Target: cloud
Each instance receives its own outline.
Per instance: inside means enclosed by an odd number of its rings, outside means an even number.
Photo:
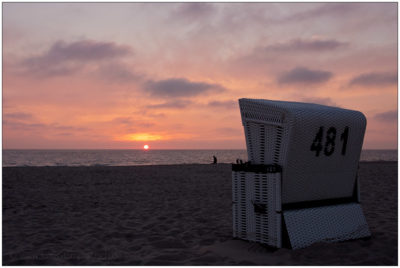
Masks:
[[[278,78],[278,82],[281,84],[298,83],[319,83],[328,81],[333,75],[331,72],[325,71],[313,70],[303,67],[297,67],[283,74]]]
[[[57,136],[68,137],[74,136],[74,133],[68,132],[63,132],[61,133],[54,134]]]
[[[181,3],[171,14],[170,18],[175,19],[185,19],[183,20],[195,22],[201,20],[201,19],[205,19],[215,11],[215,9],[212,3],[202,3],[199,2],[195,3]]]
[[[155,124],[151,122],[148,121],[138,120],[136,118],[128,116],[124,116],[120,117],[116,117],[106,123],[110,123],[115,126],[115,124],[125,127],[133,127],[131,126],[138,127],[146,128],[150,127],[155,126]]]
[[[215,92],[220,92],[224,90],[220,85],[215,84],[211,84],[203,82],[192,82],[182,78],[173,78],[171,79],[162,80],[156,81],[148,81],[145,85],[145,90],[151,95],[155,97],[169,98],[192,97],[208,93],[212,90]]]
[[[55,123],[46,125],[48,127],[55,130],[65,130],[63,131],[67,130],[80,131],[84,131],[88,129],[84,127],[67,126],[58,124],[59,123]]]
[[[361,7],[363,3],[327,3],[314,8],[303,11],[301,11],[279,19],[279,22],[294,22],[298,23],[301,21],[309,20],[313,20],[319,17],[323,17],[332,16],[335,18],[338,16],[343,16],[347,14],[351,14],[357,9]]]
[[[283,42],[274,43],[267,45],[256,46],[250,53],[241,55],[237,57],[233,56],[236,61],[234,66],[240,66],[244,64],[248,65],[253,68],[260,69],[260,67],[253,67],[257,64],[262,64],[267,66],[273,66],[274,70],[278,70],[277,66],[288,65],[287,63],[296,61],[301,62],[309,61],[310,59],[314,60],[317,58],[310,58],[311,54],[317,54],[314,56],[329,55],[329,51],[333,53],[339,49],[344,48],[349,45],[349,43],[340,41],[333,39],[316,39],[313,38],[309,39],[293,39]]]
[[[312,97],[305,97],[307,98],[302,98],[301,101],[304,102],[311,103],[315,103],[323,105],[339,107],[331,98],[327,97],[328,98]]]
[[[114,123],[127,125],[129,124],[133,124],[134,122],[133,118],[129,117],[117,117],[113,118],[110,122]]]
[[[53,76],[68,75],[80,69],[81,67],[90,62],[95,62],[114,59],[131,54],[131,49],[127,46],[118,45],[112,42],[101,42],[90,40],[83,40],[70,43],[67,43],[63,41],[58,41],[52,45],[49,49],[40,55],[26,58],[20,64],[26,73],[35,74],[41,76]]]
[[[233,109],[239,108],[238,107],[238,102],[236,101],[231,100],[227,100],[225,101],[212,101],[207,104],[207,106],[215,108]]]
[[[29,113],[18,112],[16,113],[10,113],[4,114],[4,119],[9,120],[23,120],[21,121],[29,120],[33,119],[33,115]]]
[[[348,45],[348,43],[338,41],[333,39],[325,40],[310,40],[298,39],[294,39],[284,43],[279,43],[257,49],[258,51],[267,52],[306,52],[304,51],[311,52],[317,52],[329,50],[333,50]]]
[[[12,129],[31,130],[36,130],[40,128],[44,128],[48,126],[46,124],[38,123],[28,123],[17,121],[7,120],[3,120],[3,126]]]
[[[10,113],[4,114],[3,126],[12,129],[17,129],[25,131],[47,131],[45,132],[52,131],[84,131],[88,129],[84,127],[69,126],[67,125],[62,125],[58,123],[52,123],[48,124],[40,122],[38,122],[34,115],[29,113],[17,112],[15,113]]]
[[[141,117],[143,116],[151,118],[157,118],[155,119],[165,118],[167,117],[165,113],[161,112],[156,112],[144,109],[141,109],[140,114],[137,115]]]
[[[192,104],[192,101],[186,100],[172,100],[174,101],[169,101],[158,104],[155,104],[146,106],[147,108],[154,109],[180,109],[185,108],[189,105]]]
[[[126,83],[127,83],[140,80],[144,76],[137,73],[132,70],[127,66],[121,63],[109,63],[99,67],[97,71],[97,75],[101,78],[109,82]]]
[[[310,9],[300,11],[288,14],[287,16],[281,16],[273,21],[282,24],[283,23],[294,23],[298,24],[306,21],[314,24],[316,20],[320,21],[325,20],[337,21],[339,17],[343,21],[347,21],[345,30],[349,29],[356,30],[365,29],[383,23],[390,21],[397,23],[397,4],[393,2],[391,3],[381,3],[377,2],[365,3],[356,3],[327,3],[318,5]],[[360,22],[362,23],[354,23],[354,21]],[[379,16],[380,20],[376,20]],[[313,6],[313,5],[306,4],[306,5]]]
[[[397,85],[398,79],[397,74],[395,73],[388,73],[372,72],[370,73],[365,73],[355,77],[349,82],[350,86],[354,86],[355,85],[371,87],[376,86],[384,86]]]
[[[63,41],[58,41],[52,45],[50,49],[41,56],[34,57],[27,59],[27,62],[32,61],[36,61],[48,63],[58,63],[62,61],[74,60],[79,61],[95,61],[123,56],[130,53],[130,48],[127,46],[123,46],[117,45],[112,42],[101,42],[89,40],[76,41],[78,42],[67,43]]]
[[[331,18],[337,20],[338,16],[344,16],[353,15],[366,3],[357,3],[353,4],[349,3],[328,3],[324,4],[308,3],[304,4],[300,3],[295,3],[290,5],[282,4],[287,7],[282,8],[280,3],[277,5],[269,3],[253,3],[250,5],[236,3],[235,7],[237,7],[241,13],[237,12],[229,14],[229,18],[224,19],[230,21],[237,21],[244,25],[243,21],[253,21],[261,25],[266,26],[275,25],[279,27],[283,24],[297,24],[310,21],[314,24],[316,19],[327,19]],[[237,19],[238,15],[241,16],[240,19]]]
[[[387,122],[397,122],[398,112],[397,110],[390,110],[392,111],[388,111],[376,114],[374,117],[375,119]]]
[[[3,125],[8,128],[13,129],[17,129],[25,131],[39,131],[43,132],[56,131],[64,131],[68,130],[77,131],[83,131],[88,130],[88,129],[84,127],[80,127],[61,125],[57,123],[46,124],[44,123],[29,123],[18,121],[7,120],[9,119],[3,121]]]

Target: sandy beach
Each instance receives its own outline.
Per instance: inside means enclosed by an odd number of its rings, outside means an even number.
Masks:
[[[372,235],[369,239],[349,241],[338,243],[319,243],[300,250],[272,249],[261,245],[232,238],[231,187],[231,166],[227,164],[209,165],[179,165],[157,166],[109,167],[3,167],[3,265],[397,265],[398,219],[397,162],[361,162],[359,171],[362,204]]]

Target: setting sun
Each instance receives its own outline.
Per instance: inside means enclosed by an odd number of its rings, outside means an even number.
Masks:
[[[144,150],[148,150],[149,149],[149,145],[145,145],[143,146]]]

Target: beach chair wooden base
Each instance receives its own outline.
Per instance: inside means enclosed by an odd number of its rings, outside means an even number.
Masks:
[[[344,199],[328,200],[323,200],[316,202],[293,203],[281,206],[281,168],[276,165],[253,165],[247,164],[232,164],[232,195],[233,237],[264,244],[277,248],[286,247],[294,249],[302,248],[318,242],[334,242],[367,237],[371,235],[359,201],[358,187],[356,185],[353,197]]]

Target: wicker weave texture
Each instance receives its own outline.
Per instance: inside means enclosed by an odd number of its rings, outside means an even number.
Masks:
[[[240,172],[232,171],[232,195],[233,203],[232,207],[233,219],[233,236],[239,238],[251,241],[267,244],[278,248],[282,246],[281,227],[281,214],[277,212],[281,211],[280,194],[280,187],[281,183],[280,178],[280,173],[259,173],[239,171]]]
[[[350,204],[345,204],[312,208],[285,211],[283,212],[285,224],[288,232],[291,245],[293,249],[303,248],[317,242],[330,242],[341,241],[366,237],[371,235],[360,204],[354,203],[348,203]]]
[[[365,116],[361,112],[316,104],[250,99],[240,99],[239,102],[246,139],[249,160],[255,164],[279,164],[283,167],[282,180],[282,204],[345,197],[350,197],[353,193],[358,164],[362,146],[366,124]],[[321,147],[318,152],[312,149],[313,144]],[[322,136],[317,140],[318,132]]]

